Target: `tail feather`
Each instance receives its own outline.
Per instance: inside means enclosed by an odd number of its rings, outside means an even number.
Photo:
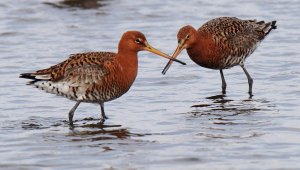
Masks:
[[[20,74],[19,78],[31,79],[35,79],[35,76],[31,73],[23,73],[21,74]]]
[[[28,82],[29,85],[33,84],[38,81],[46,80],[50,80],[51,78],[52,77],[48,74],[40,75],[38,75],[34,73],[21,73],[19,77],[20,78],[30,79],[33,81]]]
[[[23,78],[29,79],[40,80],[50,80],[51,78],[51,74],[43,74],[29,73],[23,73],[18,77]]]
[[[272,29],[277,29],[276,22],[278,21],[272,21],[271,23]]]
[[[50,80],[49,79],[50,75],[46,74],[42,75],[38,75],[35,73],[23,73],[18,77],[22,78],[29,79],[31,80],[28,82],[27,81],[27,85],[32,85],[39,89],[44,90],[47,92],[59,95],[63,95],[63,93],[61,91],[66,89],[65,84],[55,83]]]
[[[263,29],[263,30],[266,36],[267,35],[268,35],[272,29],[277,29],[276,22],[277,21],[272,21],[268,23],[267,23]]]
[[[67,82],[61,81],[63,82],[55,82],[51,81],[51,74],[30,73],[23,73],[18,77],[28,79],[32,80],[28,82],[27,85],[31,85],[34,86],[39,89],[46,91],[46,92],[62,96],[66,97],[72,100],[76,100],[79,96],[81,100],[82,99],[84,98],[85,93],[82,93],[86,90],[83,86],[83,89],[80,87],[78,91],[78,87],[71,86],[71,84]]]

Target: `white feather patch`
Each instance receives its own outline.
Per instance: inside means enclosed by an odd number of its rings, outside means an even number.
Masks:
[[[45,74],[47,75],[35,75],[35,78],[41,80],[48,80],[52,77],[51,76],[50,74]]]

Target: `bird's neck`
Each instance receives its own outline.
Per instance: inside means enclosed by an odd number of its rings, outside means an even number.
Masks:
[[[202,39],[202,37],[198,35],[196,41],[190,46],[191,47],[187,49],[187,52],[189,56],[194,62],[198,64],[202,63],[206,54],[205,53],[205,48],[207,48],[207,45],[205,43],[205,39]]]
[[[202,34],[198,34],[197,41],[193,45],[192,47],[187,49],[187,54],[188,52],[189,56],[194,62],[203,67],[210,68],[211,62],[213,62],[214,59],[215,47],[214,43],[207,37],[203,36],[200,35]]]
[[[137,52],[131,51],[127,50],[129,51],[120,51],[118,52],[118,56],[120,60],[121,64],[122,64],[128,68],[137,68],[138,64],[138,59]]]
[[[138,69],[138,59],[137,52],[131,51],[120,51],[119,50],[118,55],[120,66],[120,71],[124,74],[122,74],[124,77],[128,82],[128,83],[132,84],[135,79],[137,75]]]
[[[195,35],[196,37],[195,41],[188,47],[190,48],[187,48],[187,51],[190,57],[197,57],[195,56],[201,54],[202,48],[202,42],[200,42],[201,40],[198,35]]]

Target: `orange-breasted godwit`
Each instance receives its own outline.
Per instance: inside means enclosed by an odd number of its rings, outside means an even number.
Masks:
[[[119,43],[118,49],[118,53],[108,52],[90,52],[74,54],[72,55],[66,60],[49,68],[36,71],[32,73],[24,73],[19,76],[22,78],[33,79],[29,84],[34,86],[47,92],[63,96],[76,102],[75,106],[69,111],[69,123],[73,125],[73,116],[75,111],[81,102],[99,103],[101,108],[101,114],[100,123],[104,123],[105,119],[107,119],[104,109],[104,102],[113,100],[121,96],[129,90],[137,75],[138,69],[138,58],[137,53],[140,51],[145,50],[169,59],[185,64],[179,60],[173,59],[167,55],[149,45],[145,37],[141,32],[135,31],[129,31],[124,33]]]
[[[251,54],[252,54],[261,41],[265,38],[272,29],[276,29],[276,21],[265,23],[264,21],[248,20],[243,20],[233,17],[220,17],[209,21],[203,25],[197,30],[189,25],[182,27],[177,34],[178,41],[178,45],[172,57],[172,58],[176,58],[182,50],[186,49],[188,54],[192,61],[203,67],[213,69],[217,69],[220,71],[222,82],[222,91],[224,95],[226,92],[226,82],[223,73],[223,69],[227,69],[237,65],[241,66],[247,77],[249,86],[249,94],[252,95],[252,88],[253,80],[244,66],[245,59]],[[171,59],[161,73],[165,74],[172,63]]]

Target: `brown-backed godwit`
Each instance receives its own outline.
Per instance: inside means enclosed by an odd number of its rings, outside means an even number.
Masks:
[[[248,20],[243,20],[233,17],[221,17],[209,21],[202,26],[197,30],[188,25],[181,28],[177,34],[178,42],[178,46],[172,57],[172,58],[176,58],[182,50],[186,49],[189,56],[194,62],[203,67],[213,69],[217,69],[220,71],[222,82],[222,91],[224,95],[226,92],[226,82],[223,73],[223,69],[227,69],[237,65],[241,66],[247,77],[249,86],[249,94],[252,95],[252,88],[253,80],[247,71],[244,66],[245,59],[249,56],[272,29],[276,29],[276,21],[265,23],[264,21]],[[172,63],[171,59],[164,69],[162,73],[165,74]]]
[[[19,76],[22,78],[33,79],[29,84],[33,85],[47,92],[53,93],[67,98],[76,101],[75,105],[69,112],[69,123],[73,125],[73,116],[75,111],[81,102],[99,103],[101,107],[101,116],[100,123],[104,123],[107,118],[104,111],[104,102],[116,99],[128,91],[137,76],[138,68],[138,62],[137,53],[140,51],[145,50],[169,59],[185,64],[184,63],[172,58],[149,45],[144,35],[137,31],[129,31],[124,33],[119,43],[118,49],[118,53],[108,52],[91,52],[75,54],[71,55],[68,59],[60,63],[49,68],[36,71],[32,73],[24,73]]]

